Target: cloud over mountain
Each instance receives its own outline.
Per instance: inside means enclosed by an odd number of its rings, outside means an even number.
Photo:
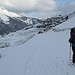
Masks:
[[[65,13],[67,13],[75,11],[75,2],[70,2],[66,3],[62,5],[59,7],[58,6],[58,11]]]
[[[71,12],[75,10],[75,2],[70,2],[63,4],[61,4],[61,2],[59,7],[56,2],[53,0],[0,0],[0,6],[2,6],[6,8],[7,10],[23,15],[25,15],[30,17],[34,17],[38,18],[42,17],[46,18],[44,17],[50,17],[56,15],[56,14],[65,13]]]
[[[1,2],[0,1],[0,6],[3,6],[9,9],[13,9],[21,11],[25,11],[38,10],[53,10],[55,7],[56,3],[52,0],[0,0]]]

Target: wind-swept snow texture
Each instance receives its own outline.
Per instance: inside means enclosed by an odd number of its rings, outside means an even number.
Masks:
[[[27,42],[23,44],[18,46],[12,47],[1,49],[0,50],[1,57],[0,60],[0,75],[75,75],[75,66],[69,65],[69,49],[70,49],[68,40],[69,38],[69,32],[71,31],[68,29],[75,26],[75,17],[73,18],[72,18],[67,21],[59,26],[56,27],[47,32],[42,34],[36,35],[31,39]]]

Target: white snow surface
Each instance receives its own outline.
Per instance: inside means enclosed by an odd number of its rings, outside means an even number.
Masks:
[[[49,31],[42,34],[36,35],[31,39],[25,43],[21,45],[17,46],[11,47],[0,49],[1,58],[0,59],[0,75],[75,75],[75,66],[69,64],[69,51],[70,49],[68,40],[70,35],[69,36],[70,29],[68,28],[71,28],[75,26],[75,17],[74,17],[70,19],[64,23],[50,30]]]

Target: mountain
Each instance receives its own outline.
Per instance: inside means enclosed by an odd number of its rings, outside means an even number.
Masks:
[[[48,18],[44,20],[42,25],[37,25],[37,28],[49,28],[54,27],[62,23],[75,16],[75,11],[73,11],[73,12],[62,15],[59,15],[55,17]]]
[[[0,8],[0,35],[8,34],[9,32],[13,32],[24,28],[28,26],[37,24],[42,22],[42,20],[34,18],[31,18],[23,16],[18,15],[15,13],[7,11],[5,8],[1,7]]]
[[[51,17],[51,18],[46,19],[44,21],[40,19],[32,18],[31,17],[22,16],[18,15],[18,14],[11,12],[2,7],[0,7],[0,35],[4,35],[10,33],[10,32],[16,32],[17,30],[20,30],[26,27],[31,26],[38,24],[38,25],[42,25],[43,27],[46,27],[47,26],[48,27],[48,25],[47,24],[49,24],[50,25],[50,27],[56,26],[56,25],[59,25],[60,23],[62,23],[67,20],[65,18],[68,16],[68,18],[70,18],[73,17],[75,15],[75,7],[74,7],[75,6],[75,2],[69,2],[69,3],[67,3],[60,6],[58,9],[59,12],[58,13],[59,13],[59,15],[61,15],[61,16],[58,16],[58,17],[55,16],[55,17]],[[46,25],[44,26],[44,25],[42,25],[43,22],[47,22],[47,23],[45,23]],[[64,13],[61,15],[61,13]],[[61,12],[60,14],[59,12]],[[56,11],[57,14],[57,11]],[[53,20],[51,21],[51,20]],[[49,20],[50,20],[50,21]],[[48,22],[47,21],[48,21]],[[39,26],[38,27],[39,27]]]
[[[18,18],[14,17],[9,17],[9,19],[8,23],[10,22],[10,25],[8,24],[6,24],[2,22],[4,21],[0,22],[2,26],[2,29],[1,27],[2,31],[2,32],[0,30],[0,33],[2,33],[4,34],[0,35],[0,48],[3,48],[11,46],[17,46],[27,42],[29,40],[37,34],[39,34],[45,32],[46,32],[50,29],[51,29],[56,26],[61,24],[62,23],[66,22],[67,21],[73,17],[75,16],[75,12],[73,12],[68,14],[61,16],[63,15],[61,15],[54,17],[48,18],[45,20],[41,21],[41,20],[33,18],[25,17],[26,16],[16,17]],[[7,33],[6,32],[8,33],[11,32],[13,32],[5,36],[2,35]],[[25,25],[27,26],[23,26],[23,23],[27,24]],[[56,29],[53,30],[58,31]],[[40,23],[42,22],[43,24]],[[70,25],[72,25],[71,23]],[[60,29],[59,31],[61,31]],[[20,28],[22,29],[19,29]],[[15,31],[17,32],[14,32]]]
[[[0,49],[1,58],[0,59],[0,75],[75,75],[75,66],[72,65],[69,61],[69,50],[70,48],[68,40],[70,36],[70,28],[75,27],[75,17],[74,17],[72,18],[71,18],[65,22],[55,27],[50,29],[49,31],[42,34],[38,34],[30,40],[27,42],[19,46],[6,48]],[[16,35],[15,35],[16,37],[15,38],[18,36]],[[21,35],[20,32],[19,35]],[[25,35],[24,38],[26,37]],[[28,31],[29,33],[29,30]]]

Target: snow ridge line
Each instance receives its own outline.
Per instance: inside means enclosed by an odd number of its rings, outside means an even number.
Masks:
[[[56,32],[65,31],[72,29],[70,28],[65,28],[61,29],[57,28],[52,28],[52,31]]]

